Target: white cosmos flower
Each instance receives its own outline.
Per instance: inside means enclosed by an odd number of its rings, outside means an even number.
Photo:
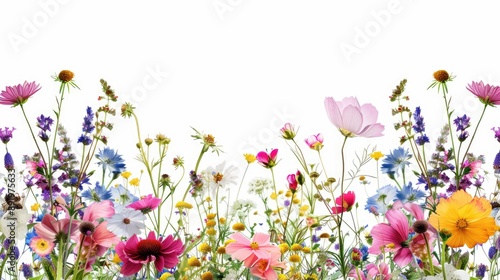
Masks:
[[[114,215],[107,219],[108,223],[107,228],[112,232],[118,236],[123,236],[128,238],[135,234],[139,235],[145,227],[144,221],[146,220],[146,217],[141,211],[130,208],[114,207],[117,208]]]

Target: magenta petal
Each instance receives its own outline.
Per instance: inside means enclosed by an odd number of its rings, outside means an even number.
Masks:
[[[373,242],[371,247],[369,248],[369,252],[373,254],[377,254],[381,253],[381,247],[384,247],[389,244],[393,244],[399,246],[400,241],[400,236],[396,230],[387,224],[379,224],[372,227],[371,234],[373,238]]]
[[[410,249],[406,248],[401,248],[394,256],[394,261],[399,267],[403,268],[407,266],[411,261],[413,257],[412,253],[411,253]]]
[[[120,271],[123,275],[128,276],[132,275],[136,273],[141,269],[143,265],[142,264],[132,263],[134,262],[123,261],[123,263],[122,267]]]
[[[409,227],[408,220],[404,213],[400,211],[394,210],[390,210],[386,212],[386,217],[391,227],[395,229],[400,237],[393,243],[400,243],[407,240],[409,233]]]

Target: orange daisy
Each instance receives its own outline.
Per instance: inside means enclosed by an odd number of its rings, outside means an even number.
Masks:
[[[429,221],[431,225],[440,231],[446,229],[451,233],[451,237],[446,241],[447,245],[453,248],[462,247],[465,243],[470,249],[476,245],[484,243],[496,232],[497,228],[494,218],[490,215],[492,210],[491,204],[487,199],[479,197],[473,197],[463,190],[456,192],[446,199],[441,199],[436,209],[436,213],[431,214]]]

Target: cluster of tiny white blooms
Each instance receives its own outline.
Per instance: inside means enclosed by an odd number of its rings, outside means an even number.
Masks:
[[[251,210],[256,209],[256,205],[252,200],[248,200],[244,199],[246,200],[236,200],[231,206],[230,212],[230,216],[237,216],[240,220],[244,220],[247,217]]]
[[[251,194],[262,195],[264,191],[269,190],[272,188],[272,181],[268,178],[254,178],[249,184],[248,192]]]

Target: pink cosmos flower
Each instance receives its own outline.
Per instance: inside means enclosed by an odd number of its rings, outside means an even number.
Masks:
[[[42,221],[34,226],[37,235],[46,240],[53,242],[62,242],[66,243],[68,234],[73,241],[78,241],[79,221],[75,220],[71,220],[68,218],[58,220],[50,214],[45,214]]]
[[[467,89],[477,97],[478,97],[481,102],[487,105],[493,106],[496,105],[500,105],[500,87],[498,86],[493,86],[489,84],[484,85],[484,84],[481,80],[478,84],[478,82],[473,82],[467,86]]]
[[[277,268],[286,269],[286,265],[282,262],[278,261],[281,256],[281,253],[272,251],[268,258],[258,259],[253,265],[250,269],[251,274],[262,279],[271,280],[275,280],[279,278],[275,270]]]
[[[355,193],[351,191],[348,192],[343,194],[339,197],[337,197],[335,201],[337,206],[332,207],[332,213],[335,214],[341,214],[339,213],[350,211],[355,202]]]
[[[242,234],[238,232],[230,235],[229,238],[235,240],[235,242],[229,243],[226,247],[226,252],[233,258],[244,262],[244,265],[248,268],[252,267],[257,260],[261,259],[270,259],[272,253],[281,254],[279,247],[271,244],[270,241],[270,235],[263,233],[255,233],[251,240],[247,238]]]
[[[297,190],[299,183],[301,186],[304,182],[304,177],[299,170],[294,174],[290,174],[287,176],[287,180],[289,184],[289,189],[293,192],[295,192]]]
[[[15,86],[9,86],[4,90],[0,93],[0,104],[7,105],[12,105],[13,107],[24,104],[28,99],[30,97],[41,89],[40,85],[33,82],[29,83],[25,81],[23,85],[19,84]]]
[[[392,252],[394,253],[394,262],[400,267],[404,267],[409,264],[412,259],[412,253],[409,247],[408,239],[409,235],[409,225],[408,220],[402,211],[392,209],[386,212],[386,217],[389,223],[390,224],[383,223],[375,225],[371,230],[371,234],[373,238],[373,242],[368,251],[372,254],[380,254],[382,250]]]
[[[274,167],[277,163],[276,159],[277,157],[278,149],[274,149],[268,154],[267,152],[263,151],[260,152],[256,155],[256,159],[260,164],[266,168],[270,168]]]
[[[322,134],[318,133],[320,134],[312,135],[305,139],[306,144],[312,149],[318,151],[322,149],[323,147],[323,143],[324,139],[322,135]]]
[[[393,277],[392,276],[389,272],[389,266],[385,263],[381,262],[378,266],[376,264],[372,263],[367,264],[365,270],[366,270],[366,274],[365,276],[365,272],[360,269],[359,268],[357,273],[355,268],[354,268],[349,272],[348,276],[352,277],[357,280],[377,279],[384,280],[389,280]]]
[[[127,208],[130,208],[141,211],[142,213],[146,214],[154,210],[160,205],[161,201],[162,200],[156,197],[155,197],[151,194],[148,195],[143,197],[139,200],[132,203],[127,206]]]
[[[383,135],[384,126],[379,123],[376,123],[378,116],[378,111],[373,105],[369,103],[362,105],[360,105],[356,97],[349,97],[345,98],[341,101],[336,101],[331,97],[326,97],[324,103],[329,120],[337,127],[344,136],[349,137],[353,137],[357,136],[370,138],[371,137],[378,137]]]
[[[157,271],[161,271],[165,268],[172,268],[176,266],[179,261],[178,257],[183,253],[184,249],[181,239],[176,239],[171,235],[157,239],[154,232],[152,230],[148,235],[147,239],[139,239],[135,234],[125,242],[121,242],[117,244],[115,249],[118,256],[123,262],[123,264],[120,272],[126,276],[132,275],[138,272],[143,266],[153,261]]]
[[[281,135],[284,139],[289,140],[293,139],[296,135],[297,132],[292,124],[288,123],[287,123],[280,129]]]

